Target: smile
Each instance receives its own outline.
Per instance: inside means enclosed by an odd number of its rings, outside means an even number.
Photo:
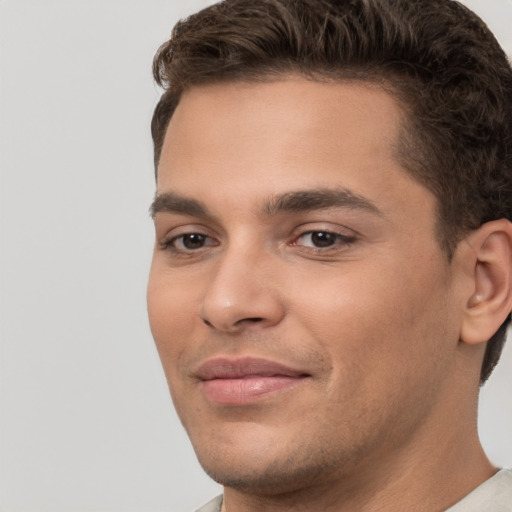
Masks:
[[[199,368],[196,375],[200,381],[203,393],[209,401],[223,405],[244,405],[259,401],[278,392],[290,389],[308,378],[309,374],[296,370],[275,362],[261,359],[247,358],[230,360],[221,358],[208,361]]]

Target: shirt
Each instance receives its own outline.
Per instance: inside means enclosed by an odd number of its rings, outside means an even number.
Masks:
[[[455,505],[449,508],[446,512],[512,512],[512,469],[503,469],[488,480],[483,483]]]

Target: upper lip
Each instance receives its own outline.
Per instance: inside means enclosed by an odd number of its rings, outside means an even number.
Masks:
[[[233,379],[253,376],[261,377],[284,376],[296,378],[308,376],[307,372],[295,369],[274,361],[265,359],[249,357],[231,359],[218,357],[207,361],[201,365],[195,373],[196,378],[204,381],[216,379]]]

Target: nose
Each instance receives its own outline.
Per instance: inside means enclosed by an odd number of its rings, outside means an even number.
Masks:
[[[282,320],[285,310],[281,295],[279,291],[277,279],[278,270],[275,263],[273,264],[270,257],[244,250],[233,248],[228,251],[216,262],[212,277],[207,286],[202,301],[200,313],[203,322],[213,329],[227,333],[236,333],[249,329],[259,329],[276,325]]]

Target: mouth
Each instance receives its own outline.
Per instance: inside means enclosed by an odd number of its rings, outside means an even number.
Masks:
[[[204,394],[209,401],[223,405],[244,405],[260,401],[272,395],[293,388],[311,376],[309,374],[269,360],[246,357],[238,359],[218,358],[210,360],[200,366],[196,374]]]

